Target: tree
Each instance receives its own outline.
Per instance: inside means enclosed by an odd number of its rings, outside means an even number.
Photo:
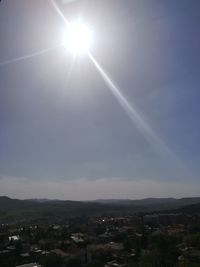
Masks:
[[[54,253],[50,253],[50,254],[46,256],[41,259],[41,263],[43,267],[62,267],[63,261],[62,257],[59,256]]]
[[[92,261],[92,262],[87,264],[86,267],[104,267],[104,263],[98,260],[96,260]]]
[[[82,265],[80,259],[76,258],[71,258],[73,259],[69,259],[66,266],[69,267],[82,267]]]

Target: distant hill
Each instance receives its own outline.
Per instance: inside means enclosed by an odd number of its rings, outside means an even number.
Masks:
[[[84,201],[57,200],[39,199],[32,199],[26,200],[12,199],[6,196],[2,196],[0,199],[0,221],[3,219],[8,219],[12,220],[18,218],[25,220],[31,219],[48,218],[62,218],[78,216],[89,215],[116,214],[121,215],[143,212],[163,211],[172,210],[176,211],[189,213],[194,212],[199,212],[200,202],[200,197],[190,198],[183,198],[179,199],[171,198],[149,198],[138,200],[116,200],[118,199],[110,200],[100,200],[84,202]]]
[[[146,198],[144,199],[137,200],[125,199],[101,199],[95,200],[95,202],[100,203],[109,204],[107,203],[118,204],[120,203],[126,205],[132,204],[136,204],[140,206],[147,205],[167,203],[173,203],[178,199],[172,198]]]
[[[15,209],[26,208],[33,206],[34,206],[34,203],[30,202],[26,200],[12,199],[6,196],[2,196],[1,198],[0,196],[0,211],[6,211]]]
[[[110,199],[106,200],[106,199],[95,200],[96,203],[110,204],[121,205],[133,205],[141,207],[142,206],[143,207],[159,209],[165,209],[174,208],[174,209],[185,206],[195,204],[200,203],[200,197],[193,197],[189,198],[182,198],[178,199],[174,198],[147,198],[139,200],[121,199]]]
[[[33,218],[58,217],[58,218],[79,216],[88,215],[99,215],[107,213],[113,213],[122,214],[126,212],[137,212],[143,210],[143,208],[132,205],[131,207],[122,208],[122,205],[115,206],[110,204],[104,204],[92,202],[76,201],[64,200],[66,201],[60,200],[35,200],[37,199],[30,200],[26,200],[12,199],[8,197],[2,196],[4,197],[0,197],[0,218],[14,218],[18,217],[26,219],[29,218]]]
[[[196,204],[185,206],[179,209],[181,211],[179,212],[188,213],[199,213],[200,215],[200,203]]]

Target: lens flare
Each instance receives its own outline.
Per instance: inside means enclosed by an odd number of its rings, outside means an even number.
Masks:
[[[86,52],[89,51],[90,48],[92,43],[92,31],[84,24],[80,21],[75,22],[71,23],[70,24],[67,29],[66,38],[66,45],[69,50],[74,54],[81,54]]]

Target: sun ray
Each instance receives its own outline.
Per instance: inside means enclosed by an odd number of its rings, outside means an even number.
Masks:
[[[73,70],[74,64],[76,57],[76,55],[73,55],[69,68],[67,74],[67,82],[70,78],[71,74]]]
[[[57,4],[54,0],[51,0],[51,2],[56,11],[62,19],[67,26],[71,25],[70,24],[69,22],[63,14]]]
[[[0,67],[6,65],[13,63],[14,63],[25,60],[41,55],[47,53],[56,49],[59,47],[61,47],[61,45],[51,48],[43,49],[39,51],[29,54],[19,57],[12,59],[11,59],[4,61],[0,62]]]
[[[88,53],[88,55],[91,60],[110,90],[126,113],[137,128],[141,134],[145,137],[146,140],[153,145],[156,150],[163,151],[168,155],[174,155],[170,149],[168,147],[161,139],[153,130],[150,126],[142,117],[134,107],[129,102],[119,89],[104,70],[103,69],[97,61],[91,54],[92,53]]]

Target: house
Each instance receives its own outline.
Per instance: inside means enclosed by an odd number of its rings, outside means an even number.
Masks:
[[[9,241],[11,241],[16,242],[20,240],[19,236],[15,235],[11,236],[9,236]]]
[[[115,260],[108,262],[107,263],[105,266],[106,267],[123,267],[127,266],[123,263],[120,263]]]
[[[39,267],[41,266],[36,263],[29,263],[27,264],[15,266],[18,267]]]

